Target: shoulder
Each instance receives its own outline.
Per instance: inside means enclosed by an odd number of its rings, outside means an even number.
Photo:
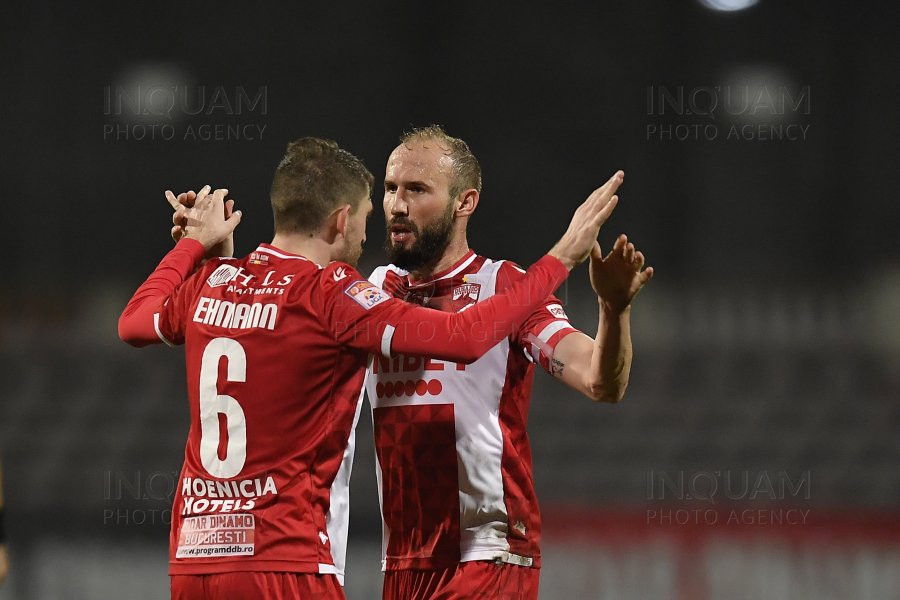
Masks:
[[[327,288],[338,287],[345,288],[356,282],[365,281],[365,278],[353,267],[346,263],[336,261],[330,263],[319,270],[318,274],[322,287]]]
[[[380,266],[373,270],[369,277],[369,281],[378,286],[381,287],[388,271],[392,271],[396,272],[399,270],[393,265],[387,265],[383,266]]]
[[[389,295],[382,291],[378,285],[362,276],[355,268],[344,263],[331,263],[320,271],[320,287],[327,298],[325,304],[345,305],[344,300],[348,297],[367,310],[390,299]]]
[[[212,258],[199,268],[188,280],[195,286],[199,287],[205,283],[212,287],[218,287],[227,283],[232,280],[239,270],[238,260],[234,259],[216,258]]]
[[[496,290],[501,291],[510,286],[524,276],[525,272],[519,265],[511,261],[501,260],[492,263],[490,266],[494,268],[496,280]]]

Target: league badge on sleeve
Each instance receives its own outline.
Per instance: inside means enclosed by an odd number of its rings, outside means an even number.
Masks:
[[[357,281],[345,290],[345,293],[367,310],[381,303],[390,299],[390,296],[378,287],[368,281]]]

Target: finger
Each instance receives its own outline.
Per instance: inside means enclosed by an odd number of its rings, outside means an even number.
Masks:
[[[600,204],[601,208],[606,205],[611,197],[616,191],[623,181],[624,175],[623,171],[617,171],[604,185],[597,189],[591,197],[595,202]]]
[[[601,189],[608,189],[613,186],[618,187],[623,182],[624,176],[624,172],[620,170],[611,176],[609,180],[603,185]]]
[[[186,211],[183,207],[179,207],[173,214],[172,220],[174,225],[178,226],[182,226],[186,225],[187,221],[187,216]]]
[[[635,253],[635,249],[632,243],[628,243],[625,248],[624,254],[623,256],[626,263],[631,263],[634,259]]]
[[[215,207],[221,206],[224,215],[224,199],[228,192],[226,188],[216,189],[212,196],[212,202]]]
[[[233,213],[226,221],[225,223],[229,230],[229,234],[232,233],[237,226],[240,222],[242,214],[239,210]]]
[[[613,252],[619,254],[623,254],[626,247],[627,241],[627,236],[623,234],[618,237],[615,243],[613,248]]]
[[[234,200],[227,200],[225,203],[224,210],[225,210],[224,214],[226,219],[231,216],[231,215],[234,211],[233,210],[234,204]]]
[[[615,173],[605,185],[606,191],[605,196],[610,197],[616,193],[617,189],[621,186],[624,181],[624,173],[620,170]]]
[[[180,226],[177,225],[171,228],[171,236],[173,240],[177,243],[181,238],[184,234],[184,229]]]
[[[602,250],[598,242],[595,241],[591,250],[590,256],[592,260],[599,261],[603,260]]]
[[[595,226],[599,228],[606,221],[613,211],[618,201],[618,197],[613,195],[603,208],[598,212],[597,218],[595,222]]]
[[[654,271],[653,267],[649,267],[641,273],[641,285],[646,283],[653,277]]]
[[[642,253],[639,251],[635,253],[634,260],[634,264],[637,271],[640,271],[643,267],[645,258]]]
[[[194,191],[190,191],[188,192],[179,194],[177,199],[180,205],[189,208],[193,208],[197,195]]]
[[[205,185],[197,195],[195,202],[195,207],[206,199],[209,194],[211,189],[209,185]]]
[[[166,189],[165,194],[166,198],[170,205],[173,209],[177,210],[181,208],[181,204],[179,202],[178,198],[174,195],[172,191]]]

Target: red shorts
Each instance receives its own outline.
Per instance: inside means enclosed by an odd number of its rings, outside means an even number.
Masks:
[[[453,600],[457,599],[514,600],[537,600],[540,569],[525,567],[505,563],[498,565],[491,561],[466,561],[445,569],[433,570],[402,570],[386,572],[384,577],[383,600]]]
[[[347,600],[335,574],[268,572],[251,572],[232,572],[208,575],[171,575],[171,600]]]

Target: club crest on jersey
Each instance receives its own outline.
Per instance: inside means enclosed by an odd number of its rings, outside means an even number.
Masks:
[[[229,265],[221,265],[205,280],[210,287],[218,287],[224,285],[234,278],[238,270],[237,268]]]
[[[357,281],[346,289],[344,292],[367,310],[389,299],[391,297],[378,287],[368,281]]]
[[[547,309],[554,317],[562,319],[567,319],[567,316],[563,308],[560,304],[551,304],[546,306]]]
[[[465,283],[453,289],[452,294],[452,304],[456,311],[460,311],[476,303],[479,297],[481,284]]]

